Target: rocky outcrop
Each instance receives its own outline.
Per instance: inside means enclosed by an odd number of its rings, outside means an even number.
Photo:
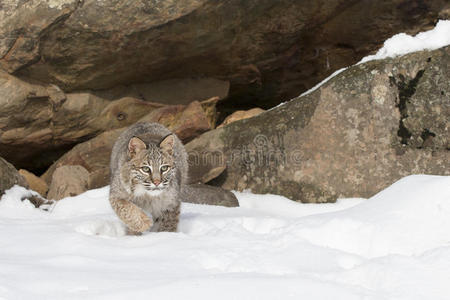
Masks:
[[[352,64],[378,48],[386,38],[398,32],[414,33],[430,28],[438,18],[447,17],[450,7],[446,0],[343,1],[246,0],[214,1],[210,0],[150,1],[7,0],[0,3],[0,155],[16,166],[40,174],[56,161],[42,177],[50,184],[55,168],[68,165],[81,165],[89,174],[88,189],[109,183],[109,153],[118,134],[128,126],[138,121],[160,122],[176,132],[191,151],[191,183],[209,182],[229,188],[251,188],[256,191],[280,193],[305,201],[330,201],[340,195],[368,195],[400,176],[415,172],[442,172],[442,159],[448,154],[448,105],[443,102],[448,96],[447,50],[435,52],[425,59],[417,53],[417,60],[390,60],[353,67],[316,92],[249,119],[234,122],[193,141],[196,136],[216,127],[216,103],[223,116],[238,109],[256,107],[269,108],[309,88],[335,70]],[[356,187],[365,180],[374,184],[364,190]],[[396,166],[395,170],[388,169],[389,162]],[[380,179],[382,171],[387,173],[386,178]],[[358,163],[349,158],[360,157]],[[233,115],[234,120],[246,117]]]
[[[126,127],[107,131],[90,140],[79,144],[65,154],[51,166],[41,177],[48,183],[51,182],[53,174],[56,168],[66,165],[79,165],[87,169],[90,175],[88,185],[89,189],[101,187],[109,184],[109,164],[110,156],[113,145],[120,133],[126,129]],[[196,101],[186,106],[179,105],[175,106],[165,106],[154,110],[140,119],[138,121],[155,122],[159,122],[177,134],[178,137],[184,142],[189,141],[207,130],[211,129],[207,114],[201,103]],[[211,101],[215,101],[218,99],[212,99],[204,103],[209,106]]]
[[[4,191],[8,189],[17,184],[21,186],[28,187],[27,183],[23,177],[18,172],[13,165],[12,165],[2,158],[0,156],[0,198],[2,194],[3,196]]]
[[[234,0],[225,2],[210,0],[122,1],[70,0],[38,1],[2,0],[0,12],[0,67],[9,73],[57,85],[65,91],[85,89],[108,89],[123,85],[155,83],[150,90],[156,91],[166,80],[203,78],[218,79],[230,83],[231,103],[245,105],[249,103],[267,108],[308,88],[335,70],[353,63],[379,47],[386,38],[398,32],[414,33],[434,24],[441,12],[446,10],[447,0],[424,1],[420,0],[368,1],[320,0],[311,1],[303,0]],[[152,97],[158,97],[158,93],[148,93]]]
[[[414,53],[401,57],[365,63],[351,67],[326,83],[317,90],[252,118],[235,122],[204,134],[186,145],[191,163],[199,169],[203,166],[204,172],[226,164],[226,170],[212,182],[227,189],[241,190],[249,189],[257,193],[274,193],[284,195],[292,199],[305,202],[330,202],[339,197],[369,197],[406,175],[421,173],[441,175],[450,175],[450,113],[449,108],[450,46],[430,52],[426,51]]]
[[[89,176],[89,172],[83,167],[78,165],[72,165],[70,166],[62,166],[57,168],[53,173],[52,180],[49,189],[47,198],[51,200],[59,200],[64,198],[78,195],[84,192],[88,189]]]
[[[147,115],[151,119],[173,119],[177,127],[186,127],[178,131],[183,133],[182,138],[186,141],[207,130],[213,128],[215,121],[215,106],[220,97],[214,97],[200,102],[194,101],[187,105],[166,105],[141,100],[136,98],[126,97],[110,101],[87,92],[66,94],[54,85],[42,85],[25,81],[0,71],[0,154],[14,164],[18,166],[33,170],[45,168],[76,144],[85,141],[106,131],[131,125]],[[203,124],[194,130],[190,118],[196,118],[195,124]]]

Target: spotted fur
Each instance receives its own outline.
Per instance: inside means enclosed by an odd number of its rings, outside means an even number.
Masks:
[[[121,134],[113,147],[111,158],[111,184],[109,201],[118,216],[127,226],[130,233],[139,233],[147,230],[154,231],[176,231],[179,217],[180,205],[180,188],[187,182],[187,155],[181,141],[165,127],[156,123],[137,123]]]

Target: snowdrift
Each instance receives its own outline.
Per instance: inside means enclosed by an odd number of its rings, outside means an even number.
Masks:
[[[450,177],[415,175],[404,178],[370,199],[341,199],[335,204],[300,204],[279,196],[236,193],[242,207],[236,208],[183,204],[179,233],[148,233],[139,237],[124,235],[124,228],[111,209],[107,200],[108,187],[89,191],[76,197],[63,199],[48,212],[37,209],[29,202],[19,200],[29,191],[17,186],[9,190],[0,200],[0,299],[193,299],[387,299],[448,299],[450,271]]]

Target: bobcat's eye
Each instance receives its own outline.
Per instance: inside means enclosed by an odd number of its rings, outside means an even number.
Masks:
[[[160,168],[160,169],[162,172],[166,172],[169,168],[169,166],[167,165],[162,165]]]
[[[150,168],[148,166],[144,166],[141,168],[144,172],[149,173],[150,172]]]

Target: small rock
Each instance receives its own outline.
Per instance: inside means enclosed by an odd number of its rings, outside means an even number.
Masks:
[[[19,169],[19,174],[23,176],[28,184],[30,189],[35,191],[39,193],[41,195],[45,197],[46,194],[48,190],[48,186],[46,182],[32,173],[24,169]]]
[[[264,110],[260,108],[255,108],[248,110],[244,111],[244,110],[237,111],[228,116],[218,127],[219,128],[236,121],[253,117],[265,111],[266,110]]]
[[[84,192],[88,189],[89,176],[89,172],[83,167],[79,165],[72,165],[70,166],[62,166],[57,168],[54,172],[52,177],[52,181],[50,185],[48,195],[48,199],[59,200],[63,198],[71,196],[75,196]]]
[[[22,186],[28,188],[28,185],[26,181],[23,176],[19,174],[19,173],[12,164],[8,163],[7,161],[0,157],[0,197],[4,192],[4,191],[8,189],[17,184]]]

